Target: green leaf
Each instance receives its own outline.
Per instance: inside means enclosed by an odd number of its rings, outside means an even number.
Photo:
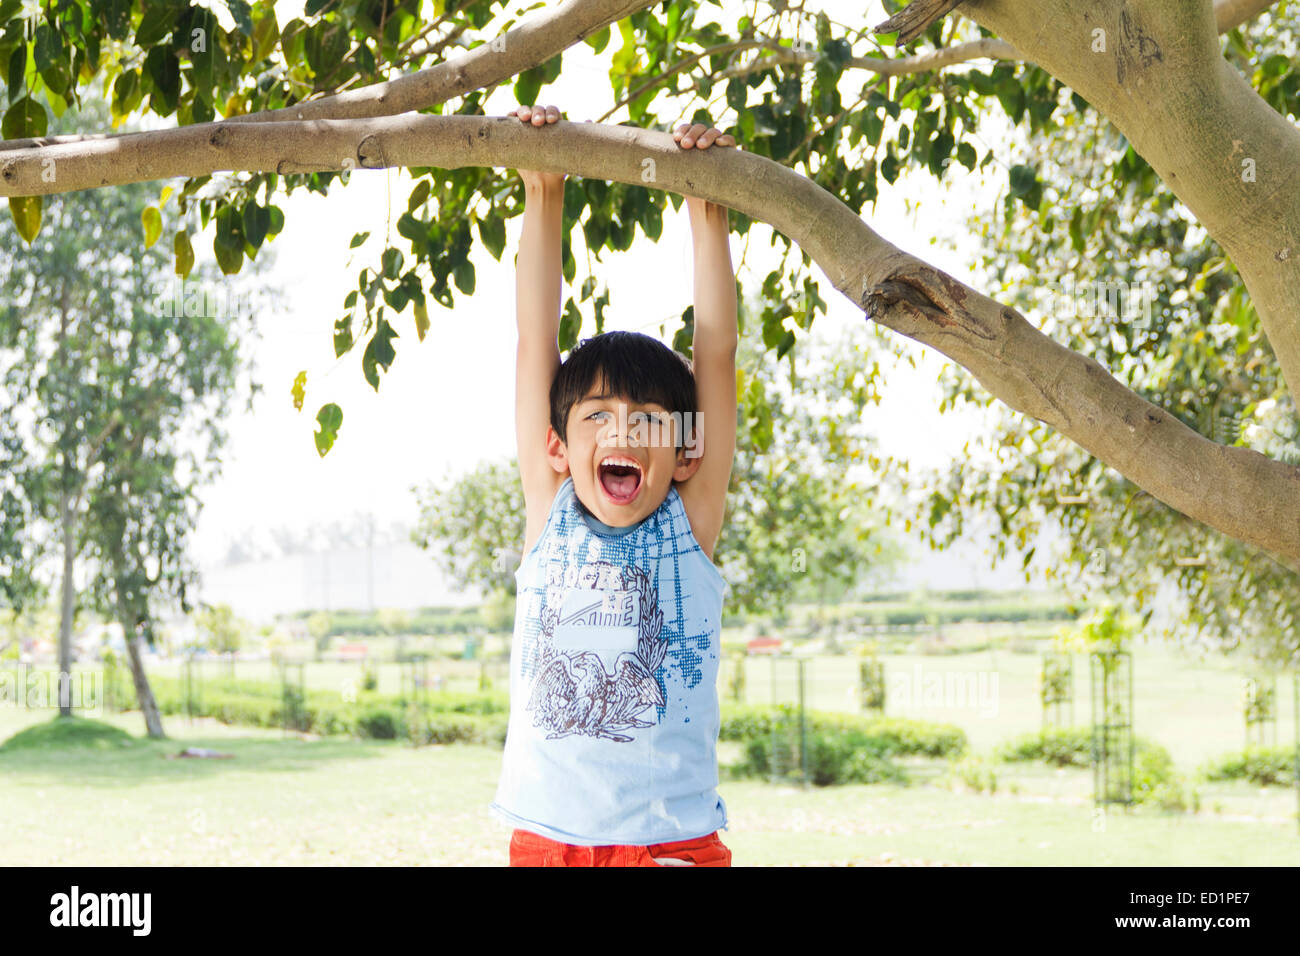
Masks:
[[[161,236],[162,228],[162,222],[159,209],[153,206],[146,206],[141,215],[145,239],[145,248],[151,248]]]
[[[484,245],[497,261],[500,261],[506,243],[506,233],[504,220],[501,216],[490,211],[487,216],[478,222],[480,237]]]
[[[352,317],[350,313],[335,321],[333,338],[336,358],[341,356],[352,347],[354,340],[352,332]]]
[[[389,369],[395,358],[395,350],[392,344],[392,339],[399,337],[396,331],[381,315],[378,321],[376,332],[366,347],[362,361],[364,378],[378,392],[379,379],[378,368],[382,367],[385,372]]]
[[[314,436],[316,447],[320,456],[324,457],[333,446],[343,419],[342,409],[336,404],[328,403],[319,409],[316,420],[321,429]]]
[[[605,27],[593,34],[586,37],[584,40],[596,53],[600,53],[606,46],[610,40],[611,32],[608,23]]]
[[[382,272],[385,278],[394,279],[398,277],[403,263],[403,256],[399,249],[389,248],[383,252],[381,259],[383,268]]]
[[[251,6],[244,0],[226,0],[226,5],[237,27],[245,36],[251,37],[255,34],[251,14]]]
[[[21,139],[45,136],[48,125],[48,118],[44,107],[35,101],[28,94],[9,107],[0,123],[0,138],[7,140]]]
[[[165,37],[173,31],[179,13],[184,5],[178,6],[172,3],[143,0],[144,12],[135,39],[135,45],[143,50],[153,48]]]
[[[575,347],[581,326],[581,314],[571,296],[566,303],[566,307],[560,321],[558,333],[558,347],[561,352],[567,352]]]
[[[255,250],[260,248],[268,232],[270,224],[270,214],[267,208],[259,206],[255,201],[250,200],[244,207],[242,217],[244,229],[245,241]]]
[[[1032,190],[1037,180],[1036,173],[1034,167],[1026,165],[1016,165],[1011,168],[1009,176],[1011,195],[1017,197],[1024,197]]]
[[[306,370],[302,370],[296,376],[291,389],[291,393],[295,410],[301,411],[304,403],[305,395],[305,387],[307,374]]]
[[[519,105],[535,105],[542,83],[542,75],[539,68],[535,67],[519,73],[513,89],[516,100]]]
[[[42,214],[43,197],[38,196],[30,197],[9,197],[9,205],[11,216],[19,234],[28,245],[32,243],[39,231]]]
[[[244,254],[243,248],[234,249],[214,243],[214,255],[224,275],[235,275],[242,269]]]
[[[425,336],[431,325],[427,310],[426,304],[422,299],[415,303],[414,307],[417,335],[420,342],[424,342]]]
[[[349,248],[356,248],[363,244],[369,237],[370,233],[368,231],[356,234],[352,237]]]
[[[252,37],[253,43],[253,61],[259,62],[270,56],[274,51],[280,35],[273,9],[267,9],[254,24]]]
[[[453,279],[457,288],[466,295],[472,295],[476,285],[476,274],[472,262],[465,260],[456,265],[452,270]]]
[[[7,77],[8,98],[10,103],[14,102],[23,87],[27,61],[27,50],[25,42],[20,42],[12,52],[9,59]]]
[[[191,242],[187,231],[183,229],[176,232],[173,243],[175,262],[174,272],[181,277],[188,276],[195,263],[195,257]]]
[[[62,95],[66,92],[71,81],[69,58],[59,34],[47,24],[43,23],[37,27],[33,44],[33,52],[37,69],[45,83],[54,93]]]
[[[429,196],[431,188],[430,180],[426,179],[421,179],[412,191],[408,199],[408,206],[407,211],[412,213],[426,202]]]

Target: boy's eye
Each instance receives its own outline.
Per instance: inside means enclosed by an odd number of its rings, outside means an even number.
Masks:
[[[610,414],[604,410],[591,413],[588,417],[588,419],[593,419],[597,416]]]

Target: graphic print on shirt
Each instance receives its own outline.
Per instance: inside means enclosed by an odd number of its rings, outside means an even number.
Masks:
[[[620,566],[604,561],[590,561],[568,571],[566,582],[552,581],[540,613],[541,631],[538,640],[538,667],[526,711],[533,713],[533,726],[547,731],[547,740],[578,734],[629,743],[633,738],[621,732],[652,727],[656,721],[640,719],[648,708],[665,703],[664,689],[656,675],[667,649],[657,591],[645,570],[635,566]]]

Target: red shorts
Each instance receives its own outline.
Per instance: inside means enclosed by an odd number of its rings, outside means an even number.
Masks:
[[[721,841],[716,831],[705,836],[688,840],[647,845],[630,845],[580,846],[561,843],[523,829],[514,829],[510,845],[510,866],[731,866],[731,852]]]

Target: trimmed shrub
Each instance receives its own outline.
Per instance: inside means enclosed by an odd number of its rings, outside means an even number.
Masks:
[[[1241,751],[1227,754],[1209,761],[1202,771],[1205,779],[1213,781],[1242,779],[1263,786],[1292,786],[1295,782],[1295,751],[1291,748],[1250,746]]]
[[[805,722],[809,732],[832,733],[856,732],[865,736],[884,739],[890,742],[893,754],[939,757],[963,753],[967,747],[967,736],[959,727],[898,717],[870,716],[819,711],[805,711]],[[720,740],[743,741],[771,734],[774,721],[784,724],[798,719],[797,709],[790,705],[781,705],[775,708],[724,704],[721,708]]]
[[[809,781],[818,786],[849,783],[908,782],[906,773],[888,759],[893,750],[891,741],[852,731],[812,731],[807,734],[806,768]],[[746,742],[744,761],[729,768],[739,776],[765,777],[774,772],[781,774],[796,771],[798,764],[798,735],[778,733],[753,737]]]
[[[1089,767],[1092,762],[1092,733],[1090,727],[1046,727],[1038,731],[1022,735],[1000,745],[994,751],[996,758],[1006,762],[1040,760],[1055,766],[1070,766]]]

